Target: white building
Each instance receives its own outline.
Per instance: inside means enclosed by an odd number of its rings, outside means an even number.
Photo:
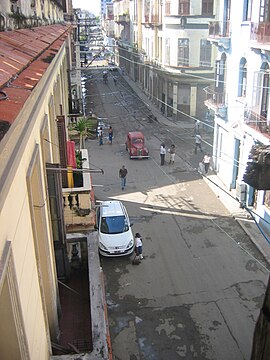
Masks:
[[[207,98],[206,105],[215,112],[215,125],[213,151],[213,157],[217,173],[229,189],[236,189],[236,195],[248,204],[255,207],[258,214],[269,221],[270,191],[257,191],[243,183],[242,179],[245,172],[248,158],[252,145],[257,144],[269,144],[270,137],[269,126],[270,117],[269,106],[269,74],[270,48],[269,44],[270,32],[269,11],[270,5],[268,0],[244,0],[234,1],[226,0],[220,2],[220,12],[219,21],[210,22],[208,40],[215,44],[218,50],[216,65],[215,83],[206,89]]]
[[[127,73],[134,81],[138,81],[145,92],[149,97],[165,115],[179,120],[188,119],[192,116],[198,116],[201,120],[205,118],[206,108],[204,104],[205,95],[202,89],[211,83],[210,82],[214,75],[213,60],[215,56],[210,43],[207,39],[208,35],[208,23],[215,19],[216,7],[214,0],[200,0],[180,1],[172,0],[168,1],[140,0],[129,2],[123,0],[114,2],[115,34],[119,41],[119,65],[124,67]]]

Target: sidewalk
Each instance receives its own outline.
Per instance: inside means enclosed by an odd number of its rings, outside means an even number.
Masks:
[[[259,230],[256,224],[247,211],[240,208],[240,203],[236,199],[236,195],[235,190],[228,191],[217,175],[211,174],[206,177],[203,177],[211,189],[217,196],[232,216],[239,224],[255,245],[262,254],[269,265],[270,265],[270,244],[266,240]],[[176,121],[170,120],[162,114],[159,110],[151,101],[138,85],[126,75],[123,77],[130,86],[145,103],[147,103],[149,108],[160,124],[167,126],[179,128],[183,128],[183,123],[182,121],[178,123]],[[193,129],[195,127],[192,121],[189,128]]]

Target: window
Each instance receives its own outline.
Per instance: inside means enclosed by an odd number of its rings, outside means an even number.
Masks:
[[[190,7],[190,0],[179,0],[179,5],[178,14],[181,15],[189,15],[190,9],[189,11]]]
[[[216,90],[220,93],[224,92],[225,88],[225,84],[224,80],[225,76],[226,58],[226,57],[222,55],[222,57],[220,60],[216,60],[216,67],[215,82],[215,86]]]
[[[200,66],[205,67],[210,67],[211,65],[211,57],[212,47],[210,42],[205,39],[202,39],[200,42]]]
[[[239,85],[238,92],[238,96],[241,97],[245,97],[246,95],[247,74],[247,66],[246,59],[242,58],[240,62],[239,73],[239,82],[238,87]]]
[[[265,190],[264,197],[264,205],[268,208],[270,209],[270,192],[268,189],[266,192]]]
[[[189,39],[184,39],[180,38],[182,39],[178,39],[178,58],[177,65],[180,66],[189,66]]]
[[[252,6],[252,0],[246,0],[244,1],[243,16],[243,21],[249,21],[251,20]]]
[[[213,15],[213,0],[202,0],[202,15]]]
[[[170,5],[171,5],[170,1],[166,1],[165,4],[165,15],[170,15]]]
[[[129,227],[126,219],[124,215],[122,216],[102,217],[101,222],[100,232],[106,234],[120,234],[128,231],[129,229]]]
[[[170,64],[170,39],[168,38],[166,39],[165,40],[165,62],[166,64]]]
[[[270,4],[269,0],[261,0],[260,6],[259,21],[262,22],[269,21],[270,19]]]

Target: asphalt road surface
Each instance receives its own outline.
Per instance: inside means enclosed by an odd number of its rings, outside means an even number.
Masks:
[[[111,73],[107,84],[102,83],[102,70],[87,72],[87,111],[91,110],[101,118],[105,125],[111,125],[115,132],[112,146],[105,140],[103,146],[99,146],[98,140],[87,140],[91,166],[104,169],[104,175],[93,174],[96,198],[100,200],[119,199],[125,203],[133,224],[133,233],[140,232],[143,238],[143,261],[137,266],[132,265],[130,257],[112,258],[101,258],[101,264],[104,271],[107,305],[113,355],[114,360],[173,360],[177,359],[248,360],[250,356],[254,328],[264,296],[268,275],[267,264],[248,237],[209,188],[196,169],[203,154],[194,155],[194,131],[192,121],[183,123],[183,127],[165,126],[148,118],[149,108],[126,83],[124,78],[116,71],[117,81],[115,85]],[[132,130],[142,130],[150,151],[150,158],[143,160],[130,160],[125,148],[125,135]],[[176,146],[175,164],[160,166],[159,149],[162,141],[167,147],[173,142]],[[124,164],[128,170],[127,187],[122,192],[118,175],[120,167]],[[211,134],[203,132],[204,152],[210,150]]]

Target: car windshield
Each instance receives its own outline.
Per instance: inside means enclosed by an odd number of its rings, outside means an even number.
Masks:
[[[128,225],[125,217],[123,216],[115,216],[111,217],[103,217],[101,220],[101,224],[100,229],[101,233],[108,234],[116,234],[123,233],[129,230],[129,226]]]
[[[142,144],[143,143],[143,139],[141,138],[132,138],[132,143],[135,144]]]

